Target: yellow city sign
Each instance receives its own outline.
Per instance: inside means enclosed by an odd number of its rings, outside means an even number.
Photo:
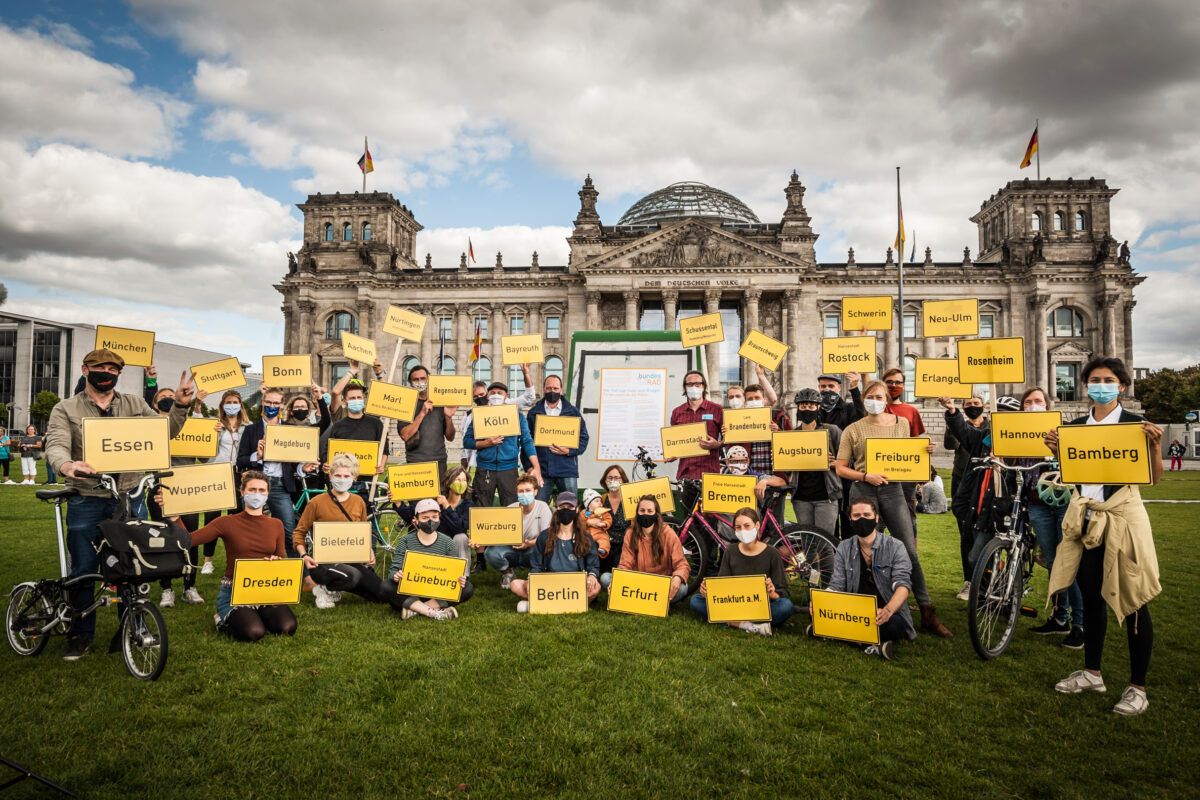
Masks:
[[[375,475],[379,450],[379,442],[371,441],[336,439],[330,438],[328,442],[325,464],[332,464],[336,455],[343,453],[355,456],[359,462],[359,475]]]
[[[972,386],[961,382],[958,377],[959,371],[958,360],[947,358],[916,358],[914,370],[914,394],[916,398],[934,398],[946,396],[956,399],[967,399],[974,395]]]
[[[341,335],[341,342],[343,354],[349,360],[368,364],[372,364],[377,358],[375,343],[371,340],[342,330]]]
[[[528,363],[541,363],[545,360],[543,353],[543,338],[540,334],[509,335],[501,337],[502,365],[518,365]]]
[[[99,325],[96,328],[95,349],[107,349],[121,356],[127,366],[149,367],[153,365],[153,353],[155,336],[155,332]]]
[[[236,357],[228,358],[193,366],[191,368],[196,388],[204,391],[211,395],[230,389],[245,386],[246,382],[241,366]]]
[[[1053,457],[1052,453],[1046,446],[1043,438],[1045,433],[1062,425],[1061,412],[1053,411],[1043,412],[996,412],[991,415],[992,445],[994,455],[1001,457],[1023,457],[1044,459]]]
[[[771,337],[757,330],[751,330],[738,351],[738,355],[763,366],[767,370],[775,371],[789,349],[788,345]]]
[[[843,297],[841,301],[841,327],[844,332],[871,331],[890,331],[893,327],[893,298],[889,296],[858,296],[854,297]]]
[[[583,613],[588,610],[588,604],[586,588],[586,572],[541,572],[528,575],[530,614],[556,614]]]
[[[973,299],[960,300],[928,301],[923,302],[923,335],[927,338],[955,336],[977,336],[979,331],[978,299]]]
[[[396,306],[389,306],[382,328],[383,332],[414,342],[421,342],[426,321],[425,315],[403,309]]]
[[[874,595],[859,594],[812,589],[810,593],[814,635],[865,644],[879,644],[879,634],[876,622],[877,603]]]
[[[440,479],[437,462],[421,462],[417,463],[391,466],[387,469],[390,496],[393,501],[403,501],[436,498],[440,492]]]
[[[448,407],[471,406],[473,401],[473,378],[469,375],[429,375],[428,398],[435,407]]]
[[[523,542],[523,518],[522,509],[518,507],[480,507],[472,506],[469,510],[469,533],[471,546],[513,546]]]
[[[255,605],[299,604],[304,566],[301,559],[237,559],[235,563],[231,602],[232,606]]]
[[[521,432],[517,406],[507,403],[499,406],[482,406],[474,409],[472,416],[473,433],[476,440],[486,439],[496,436],[519,436]]]
[[[233,466],[230,462],[173,467],[169,476],[162,478],[160,484],[163,502],[162,509],[164,516],[171,516],[232,509],[237,507],[237,489],[234,477]]]
[[[670,598],[671,576],[618,569],[613,569],[612,580],[608,593],[608,610],[624,613],[657,617],[667,617]]]
[[[758,479],[748,475],[729,475],[713,473],[704,473],[702,477],[702,493],[703,511],[710,513],[719,513],[732,514],[745,507],[757,508],[757,500],[754,491]]]
[[[772,409],[764,407],[745,409],[725,409],[723,418],[726,431],[723,437],[725,443],[740,443],[770,441],[772,436],[770,428]]]
[[[467,566],[464,559],[411,551],[406,553],[401,569],[403,577],[398,586],[396,593],[423,598],[429,598],[457,602],[460,598],[462,586],[459,578],[465,574]]]
[[[140,472],[164,470],[170,468],[169,439],[169,426],[167,417],[97,418],[88,417],[82,420],[83,446],[83,459],[98,473]]]
[[[371,523],[366,521],[318,522],[313,523],[311,534],[313,542],[308,552],[317,563],[326,565],[335,563],[356,564],[368,563],[372,560],[373,549]]]
[[[716,312],[682,319],[678,321],[682,347],[689,348],[724,341],[723,325],[720,313]]]
[[[772,437],[772,464],[774,469],[780,471],[824,471],[830,469],[828,460],[830,440],[828,432],[822,428],[810,431],[797,430],[775,432]]]
[[[290,387],[308,387],[313,383],[311,367],[312,355],[286,355],[266,356],[262,357],[263,382],[266,386],[275,388]]]
[[[210,459],[216,456],[219,444],[219,435],[216,430],[217,424],[212,418],[187,418],[181,429],[169,442],[169,451],[172,458],[203,458]]]
[[[866,374],[875,372],[877,368],[876,359],[876,340],[874,336],[849,336],[822,338],[822,371],[835,374],[855,371]]]
[[[319,443],[320,431],[318,427],[280,424],[264,425],[264,462],[301,463],[312,463],[319,462]]]
[[[766,578],[762,575],[748,575],[744,576],[710,577],[704,580],[709,623],[739,622],[743,621],[758,622],[770,620],[769,597],[766,590]]]
[[[633,520],[636,515],[637,504],[644,495],[653,495],[659,503],[661,513],[665,515],[674,512],[675,506],[669,478],[665,477],[660,477],[652,479],[621,484],[621,498],[622,506],[626,519]]]
[[[535,423],[533,432],[534,446],[539,447],[548,447],[555,445],[565,448],[574,449],[579,447],[581,431],[581,417],[573,416],[552,416],[545,414],[539,414],[534,417]]]
[[[916,481],[925,482],[929,480],[930,472],[928,446],[931,440],[927,437],[897,439],[883,438],[867,438],[865,472],[871,474],[881,474],[890,481]]]
[[[381,381],[375,381],[370,384],[367,396],[365,409],[365,413],[409,423],[414,418],[419,397],[417,390]]]
[[[1025,379],[1023,337],[964,340],[958,342],[958,361],[960,382],[974,384],[1023,383]]]
[[[707,435],[707,422],[696,422],[664,427],[660,428],[660,433],[664,458],[680,458],[704,456],[709,452],[700,447],[699,441]]]
[[[1058,454],[1062,481],[1068,483],[1118,485],[1151,483],[1151,471],[1149,446],[1141,422],[1101,425],[1072,425],[1058,427]]]

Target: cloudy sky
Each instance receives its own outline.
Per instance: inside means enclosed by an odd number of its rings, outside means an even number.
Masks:
[[[903,165],[905,220],[936,259],[957,259],[978,241],[968,216],[1004,182],[1031,174],[1017,167],[1036,118],[1041,118],[1042,176],[1104,177],[1114,186],[1113,235],[1132,244],[1135,268],[1149,277],[1136,294],[1136,366],[1183,366],[1200,360],[1200,135],[1200,20],[1190,0],[1014,2],[859,2],[556,0],[385,2],[309,0],[44,0],[0,6],[0,278],[9,288],[8,310],[60,319],[155,329],[161,339],[229,351],[250,362],[281,347],[280,297],[271,286],[286,270],[285,251],[299,249],[300,215],[293,205],[310,192],[352,191],[362,185],[356,162],[367,134],[375,165],[367,188],[391,191],[427,226],[416,246],[439,266],[454,266],[469,235],[485,264],[501,249],[507,263],[564,263],[579,183],[590,172],[600,192],[601,219],[611,224],[642,194],[678,180],[700,180],[736,194],[768,222],[782,215],[787,177],[796,168],[804,182],[820,260],[842,260],[853,245],[860,260],[880,260],[894,233],[894,166]]]

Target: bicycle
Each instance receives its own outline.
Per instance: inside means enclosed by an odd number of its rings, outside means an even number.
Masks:
[[[68,599],[69,590],[85,582],[103,582],[101,574],[87,574],[69,577],[70,565],[65,541],[62,504],[79,493],[77,488],[36,491],[37,499],[54,504],[60,572],[60,577],[16,584],[9,594],[9,603],[5,615],[5,628],[8,645],[19,656],[35,657],[43,651],[51,635],[65,635],[74,621],[93,614],[101,608],[116,604],[122,610],[118,631],[119,648],[127,669],[132,676],[141,680],[156,680],[164,669],[168,654],[167,630],[161,612],[149,599],[149,583],[122,582],[112,586],[105,584],[89,606],[83,609],[75,608]],[[99,485],[107,489],[128,510],[133,499],[144,495],[160,478],[170,476],[170,471],[144,477],[134,492],[124,494],[117,490],[115,479],[108,475],[98,475]]]
[[[1012,508],[1005,513],[999,528],[980,553],[973,571],[968,601],[968,622],[972,644],[982,660],[990,660],[1002,654],[1011,642],[1019,616],[1035,616],[1036,612],[1021,606],[1021,601],[1030,591],[1036,551],[1036,538],[1030,525],[1022,489],[1014,492]],[[1044,467],[1058,468],[1055,460],[1040,461],[1029,466],[1008,465],[993,456],[972,459],[974,471],[994,469],[997,498],[1002,490],[999,486],[1001,473],[1015,473],[1019,475]]]
[[[304,508],[312,498],[324,493],[326,490],[322,487],[312,488],[308,485],[308,481],[316,475],[305,475],[300,477],[301,486],[303,487],[295,501],[293,507],[296,520],[302,515]]]

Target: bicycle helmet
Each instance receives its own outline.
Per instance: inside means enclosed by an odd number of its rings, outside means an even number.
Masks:
[[[1073,490],[1072,486],[1061,483],[1059,472],[1047,472],[1040,476],[1037,483],[1037,492],[1040,500],[1050,506],[1055,507],[1065,506],[1070,500]]]
[[[1011,396],[1003,396],[997,399],[997,410],[1004,411],[1021,411],[1021,404],[1017,399]]]
[[[794,404],[807,403],[811,403],[819,406],[822,401],[821,394],[816,389],[806,388],[797,392],[794,397]]]

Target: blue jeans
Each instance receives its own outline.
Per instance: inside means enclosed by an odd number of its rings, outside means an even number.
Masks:
[[[796,610],[793,603],[789,598],[781,597],[770,601],[770,621],[773,626],[782,625]],[[698,593],[691,596],[690,605],[691,609],[707,621],[708,617],[706,599]]]
[[[529,547],[519,550],[509,546],[489,546],[485,548],[484,553],[485,560],[489,566],[501,572],[507,571],[516,567],[530,568],[532,552],[535,545],[531,543]]]
[[[56,475],[51,464],[47,457],[44,461],[46,470],[46,482],[49,484],[53,484],[57,482]]]
[[[119,502],[111,497],[76,496],[68,499],[66,523],[67,529],[67,546],[72,566],[68,577],[97,573],[99,558],[93,543],[98,535],[98,524],[112,516]],[[68,593],[68,601],[74,608],[82,610],[90,606],[94,599],[96,581],[84,581],[72,588]],[[68,632],[68,637],[83,637],[88,643],[94,638],[96,617],[92,614],[75,620]],[[138,518],[145,518],[147,512],[141,499],[133,503],[132,511]]]
[[[686,581],[682,581],[679,589],[674,596],[670,598],[669,604],[673,605],[683,600],[688,594],[688,586]],[[600,574],[600,581],[603,589],[609,592],[613,578],[612,571]]]
[[[559,477],[543,476],[543,486],[538,490],[537,499],[547,503],[552,509],[556,506],[552,499],[552,494],[556,494],[559,492],[569,492],[577,494],[578,482],[578,477]],[[556,488],[556,492],[551,490]]]
[[[292,558],[298,557],[292,543],[292,536],[296,521],[293,501],[284,486],[282,478],[270,477],[269,482],[269,492],[267,502],[267,507],[272,517],[278,519],[282,522],[285,532],[285,549],[287,557]]]
[[[1028,509],[1029,522],[1033,529],[1046,562],[1047,571],[1052,568],[1056,553],[1057,546],[1062,540],[1062,524],[1068,506],[1055,507],[1042,504],[1029,504]],[[1060,623],[1070,621],[1072,626],[1083,627],[1083,605],[1082,594],[1077,582],[1073,582],[1068,588],[1059,592],[1055,598],[1054,619]]]

